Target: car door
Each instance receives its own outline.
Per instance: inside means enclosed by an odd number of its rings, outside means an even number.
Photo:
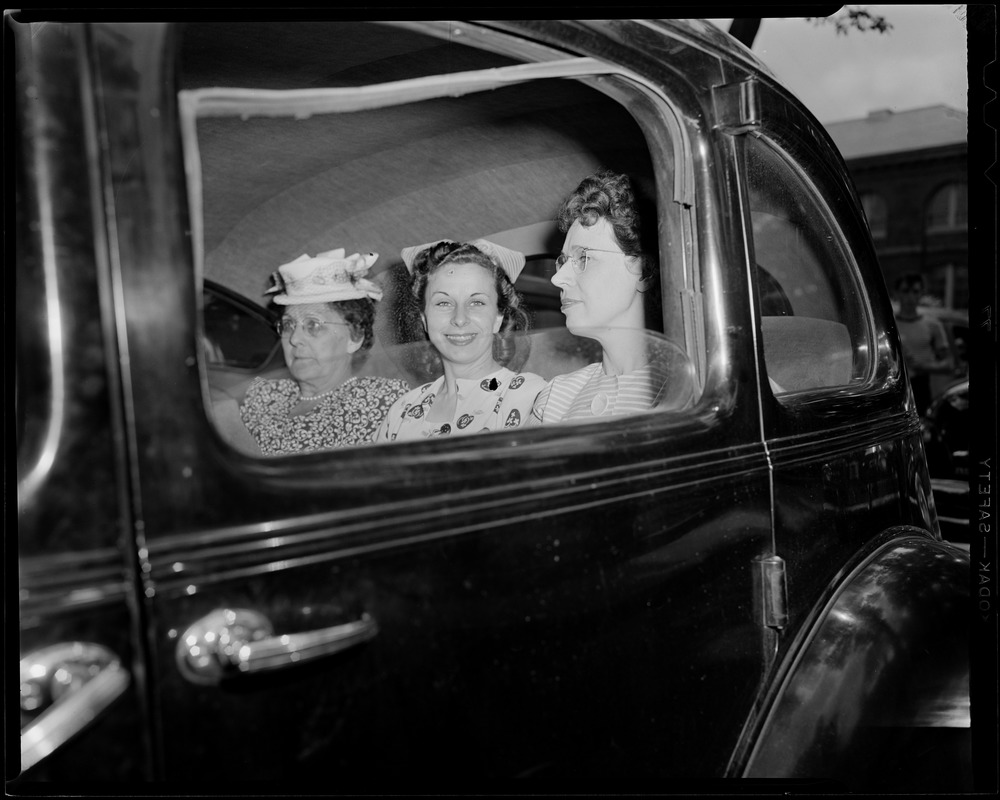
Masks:
[[[848,173],[816,124],[772,86],[754,85],[730,86],[716,92],[722,106],[735,95],[753,98],[729,118],[745,190],[745,222],[754,276],[764,432],[774,476],[775,553],[785,567],[789,635],[778,639],[776,679],[764,704],[763,732],[743,775],[834,778],[853,790],[927,786],[933,775],[958,786],[968,739],[969,668],[967,648],[968,554],[941,541],[916,410],[903,373],[890,302]]]
[[[808,607],[839,564],[880,531],[904,523],[937,533],[918,421],[907,406],[906,385],[891,335],[892,313],[869,236],[847,173],[818,130],[777,91],[760,85],[757,126],[737,138],[745,184],[762,361],[767,380],[764,391],[765,433],[775,473],[776,549],[798,571],[816,581],[789,599],[793,610],[802,601]],[[817,567],[826,560],[831,566],[824,570]]]
[[[686,334],[701,344],[701,394],[691,407],[594,425],[504,432],[475,439],[420,442],[264,459],[244,456],[227,446],[208,418],[208,380],[200,329],[197,225],[192,226],[181,151],[174,65],[178,33],[171,26],[96,26],[93,39],[104,135],[101,153],[113,216],[111,246],[122,303],[116,307],[131,441],[129,460],[140,539],[135,550],[161,776],[230,786],[245,781],[322,779],[330,792],[416,781],[450,789],[481,781],[538,778],[633,780],[722,773],[760,689],[766,659],[755,579],[772,542],[769,491],[755,391],[740,363],[752,358],[751,339],[730,336],[734,326],[747,328],[746,276],[723,270],[719,249],[734,247],[729,224],[706,216],[694,227],[691,200],[718,192],[707,114],[678,76],[691,112],[677,151],[654,153],[654,184],[669,248],[704,253],[700,270],[672,276],[688,288],[670,297],[703,326]],[[551,36],[577,34],[579,48],[624,58],[627,45],[605,43],[596,26],[554,27]],[[657,147],[670,140],[657,99],[636,104]],[[638,51],[636,68],[659,74],[659,61]],[[703,291],[718,313],[709,320],[695,308]]]
[[[94,222],[102,219],[100,192],[89,159],[96,140],[96,124],[86,99],[93,86],[88,81],[85,35],[80,26],[11,24],[14,41],[17,92],[32,102],[18,105],[13,143],[16,184],[16,269],[13,421],[10,430],[17,449],[17,518],[9,530],[7,554],[17,556],[17,596],[10,592],[10,620],[16,607],[19,621],[19,705],[6,704],[9,731],[19,715],[20,758],[11,750],[7,765],[8,788],[38,781],[135,781],[153,776],[153,764],[141,615],[136,591],[135,542],[127,474],[106,244]]]

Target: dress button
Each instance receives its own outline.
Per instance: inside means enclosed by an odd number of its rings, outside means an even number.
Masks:
[[[607,410],[609,403],[608,395],[600,391],[593,399],[591,405],[591,411],[594,416],[600,416]]]

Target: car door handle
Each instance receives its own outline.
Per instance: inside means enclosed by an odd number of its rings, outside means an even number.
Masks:
[[[181,673],[192,683],[214,685],[233,677],[283,669],[337,653],[373,638],[378,632],[377,622],[368,614],[353,622],[312,631],[276,636],[272,625],[264,615],[250,609],[215,609],[188,628],[179,639],[176,651],[176,662]]]
[[[20,660],[20,704],[23,712],[40,714],[21,730],[21,770],[27,770],[49,755],[82,730],[124,692],[130,683],[130,676],[113,652],[100,645],[82,642],[59,643],[33,652]]]

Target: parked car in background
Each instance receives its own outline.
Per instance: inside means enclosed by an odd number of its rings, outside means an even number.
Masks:
[[[969,791],[968,553],[942,540],[917,410],[910,403],[890,304],[855,188],[825,129],[750,53],[704,20],[122,23],[21,22],[11,13],[16,211],[16,384],[21,771],[8,786],[24,792],[140,781],[204,791],[529,791],[662,790],[718,778],[794,779],[852,791]],[[518,282],[536,319],[520,366],[550,378],[595,359],[594,342],[569,335],[548,278],[563,241],[553,221],[560,199],[600,166],[629,173],[658,233],[661,307],[644,335],[668,356],[676,394],[645,413],[572,424],[264,458],[234,450],[213,424],[211,398],[262,371],[281,370],[263,293],[277,265],[335,247],[380,253],[375,277],[384,288],[369,369],[416,382],[412,352],[425,344],[398,325],[408,286],[400,249],[441,238],[486,238],[527,254],[529,265]]]
[[[943,534],[947,540],[968,543],[970,535],[969,452],[970,448],[969,361],[967,346],[969,339],[969,311],[922,303],[918,308],[918,313],[938,319],[945,331],[954,369],[950,374],[933,374],[930,379],[932,400],[927,408],[919,410],[922,418],[923,434],[935,500]]]
[[[967,309],[954,309],[930,306],[932,307],[919,307],[919,311],[935,317],[942,323],[948,338],[954,366],[952,375],[932,376],[931,385],[932,394],[936,397],[953,384],[968,376],[969,368],[968,344],[969,340],[969,317]]]
[[[948,347],[954,368],[950,374],[933,374],[930,379],[931,397],[938,397],[949,387],[967,377],[969,369],[968,343],[969,339],[969,317],[967,309],[956,309],[930,304],[920,304],[917,309],[919,314],[937,319],[944,329],[948,340]],[[925,414],[928,409],[920,409],[920,414]],[[894,302],[894,312],[899,310]]]
[[[969,404],[969,379],[965,378],[953,384],[934,399],[923,420],[925,444],[934,496],[943,535],[949,540],[969,543],[971,534],[970,467],[971,429],[972,420]]]

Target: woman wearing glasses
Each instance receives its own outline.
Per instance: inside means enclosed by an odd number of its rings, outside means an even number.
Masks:
[[[265,456],[369,443],[391,404],[410,387],[398,379],[354,375],[358,360],[372,346],[375,304],[381,297],[381,289],[365,276],[377,258],[376,254],[346,256],[342,248],[311,257],[304,255],[281,267],[272,276],[275,285],[267,291],[285,311],[277,326],[291,379],[271,380],[258,377],[250,384],[240,410],[242,420]]]
[[[560,290],[562,311],[570,333],[597,340],[603,348],[602,360],[568,374],[554,378],[539,396],[532,413],[534,422],[550,423],[638,413],[652,409],[664,395],[669,369],[651,353],[646,316],[647,301],[658,293],[658,276],[655,260],[645,255],[640,236],[640,223],[635,195],[628,176],[606,171],[585,178],[563,204],[559,213],[559,228],[567,234],[552,281]]]

